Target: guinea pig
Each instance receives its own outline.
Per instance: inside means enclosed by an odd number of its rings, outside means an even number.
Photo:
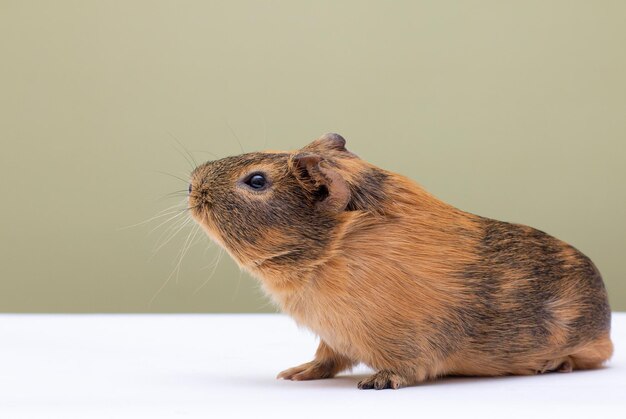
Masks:
[[[284,312],[319,336],[320,342],[312,361],[281,372],[277,377],[294,381],[329,378],[362,362],[377,372],[357,383],[360,389],[396,389],[447,375],[489,376],[522,375],[597,368],[610,358],[613,349],[610,337],[611,313],[603,280],[591,260],[575,248],[537,229],[469,214],[439,200],[410,179],[372,165],[346,149],[345,140],[339,134],[327,134],[294,152],[254,152],[203,163],[192,172],[188,202],[192,217],[214,241],[225,249],[240,266],[260,280],[263,289]]]

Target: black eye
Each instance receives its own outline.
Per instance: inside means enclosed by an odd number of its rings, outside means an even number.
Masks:
[[[265,178],[262,174],[254,174],[246,181],[246,185],[247,184],[254,189],[261,189],[265,186],[267,182]]]
[[[193,185],[189,184],[188,189],[188,193],[191,194],[192,190],[192,186]]]

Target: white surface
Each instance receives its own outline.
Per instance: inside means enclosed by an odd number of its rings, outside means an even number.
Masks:
[[[334,379],[304,382],[279,381],[274,378],[280,370],[310,360],[316,348],[316,337],[296,327],[289,318],[278,315],[0,315],[0,418],[174,418],[266,417],[315,418],[371,416],[400,417],[552,417],[559,418],[586,417],[626,417],[626,313],[613,316],[613,337],[617,352],[607,368],[595,371],[525,377],[483,378],[452,378],[394,391],[357,390],[355,383],[369,371],[361,366],[352,373]]]

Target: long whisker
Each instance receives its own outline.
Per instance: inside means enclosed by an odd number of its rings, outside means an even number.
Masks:
[[[181,189],[183,190],[179,190],[168,193],[162,196],[162,198],[166,198],[168,197],[175,196],[178,194],[184,193],[186,196],[188,193],[188,189]]]
[[[162,210],[157,213],[157,215],[175,208],[181,208],[181,205],[186,207],[186,203],[187,202],[183,201],[169,207]]]
[[[189,151],[182,143],[179,139],[174,136],[171,132],[167,131],[170,136],[174,139],[187,155],[189,158],[185,157],[185,155],[181,153],[183,156],[192,167],[192,169],[195,169],[198,165],[193,156]]]
[[[189,194],[188,190],[181,190],[172,192],[169,193],[164,195],[156,200],[158,202],[166,201],[166,200],[174,198],[187,198]]]
[[[217,256],[217,260],[213,264],[212,270],[210,274],[207,278],[199,287],[194,290],[193,295],[197,294],[212,278],[216,271],[217,267],[219,264],[221,260],[222,256],[224,252],[222,248],[220,248]]]
[[[181,181],[188,185],[189,181],[189,180],[166,172],[160,171],[153,171],[155,172],[164,175],[172,177]]]
[[[178,283],[178,279],[180,271],[181,264],[184,257],[192,245],[200,226],[198,224],[189,234],[179,254],[180,255],[178,261],[176,265],[167,278],[161,286],[156,292],[153,296],[150,301],[150,307],[156,298],[174,276],[176,273],[176,283]]]
[[[196,225],[192,230],[188,236],[179,254],[180,255],[177,263],[174,269],[176,273],[176,283],[179,283],[179,278],[180,268],[183,260],[186,254],[187,254],[193,243],[199,230],[200,226]]]
[[[194,164],[194,168],[198,166],[198,164],[193,155],[190,151],[182,142],[177,139],[176,139],[177,141],[186,153],[190,158]]]
[[[175,233],[170,234],[165,241],[161,244],[157,246],[153,253],[152,257],[154,257],[158,251],[168,243],[193,220],[190,218],[185,218],[187,219],[183,219],[182,225],[179,226],[174,232]]]
[[[161,239],[165,236],[166,238],[172,232],[177,229],[189,219],[183,217],[178,219],[170,224],[165,230],[161,232],[156,241],[155,248],[161,243]],[[153,252],[157,251],[153,248]]]
[[[266,149],[267,147],[267,139],[268,141],[267,134],[267,121],[264,115],[263,114],[263,119],[264,125],[263,123],[264,129],[264,142],[263,148]]]
[[[234,301],[238,294],[240,287],[243,273],[244,272],[240,269],[236,288],[231,299],[231,301]]]
[[[117,228],[118,231],[127,229],[135,227],[151,222],[151,221],[177,213],[179,211],[172,211],[170,212],[154,216],[148,219],[134,224],[121,227]]]
[[[173,210],[173,208],[181,206],[180,204],[176,204],[164,210],[160,211],[154,216],[146,220],[130,225],[117,228],[118,231],[139,226],[150,222],[154,220],[168,216],[179,212],[186,209],[186,208],[179,210]]]
[[[212,268],[217,260],[219,256],[219,252],[215,254],[210,263],[200,268],[202,270],[210,268]],[[209,242],[208,246],[206,246],[203,252],[203,257],[207,257],[207,251],[212,248],[215,244],[213,242]],[[217,250],[222,250],[222,249],[218,247]]]
[[[221,158],[217,155],[211,152],[202,150],[191,150],[189,151],[200,153],[205,153],[210,155],[217,159]]]
[[[230,121],[226,120],[226,123],[237,142],[238,143],[242,153],[244,154],[246,153],[244,149],[240,140],[236,134],[233,128],[229,122]]]
[[[157,226],[150,230],[149,234],[153,233],[156,230],[162,226],[170,221],[183,215],[187,210],[187,208],[182,208],[184,209],[178,210],[176,211],[173,216],[170,217],[164,221],[158,224]]]
[[[161,234],[157,239],[157,243],[159,243],[161,239],[171,231],[176,229],[181,226],[181,221],[183,225],[184,224],[192,219],[190,218],[181,218],[172,225],[165,230]],[[164,222],[163,222],[151,230],[149,234],[156,230],[162,225],[179,216],[185,214],[185,212],[189,211],[200,206],[196,205],[197,206],[187,208],[183,208],[179,210],[179,214],[170,218]],[[166,242],[172,239],[174,236],[169,236]],[[159,246],[154,252],[161,248],[165,243],[163,245]]]

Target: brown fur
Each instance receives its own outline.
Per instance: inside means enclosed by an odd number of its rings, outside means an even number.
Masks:
[[[530,227],[486,219],[457,209],[437,199],[409,179],[367,163],[345,149],[345,140],[337,134],[328,134],[296,152],[251,153],[209,162],[192,172],[192,191],[189,198],[194,219],[244,268],[260,279],[263,287],[284,312],[320,336],[320,344],[313,361],[282,372],[278,377],[295,380],[329,378],[361,361],[379,372],[359,383],[359,388],[397,388],[445,375],[483,375],[528,374],[600,367],[611,356],[610,313],[606,291],[599,272],[588,258],[568,244]],[[247,175],[261,171],[270,184],[259,192],[244,184]]]

